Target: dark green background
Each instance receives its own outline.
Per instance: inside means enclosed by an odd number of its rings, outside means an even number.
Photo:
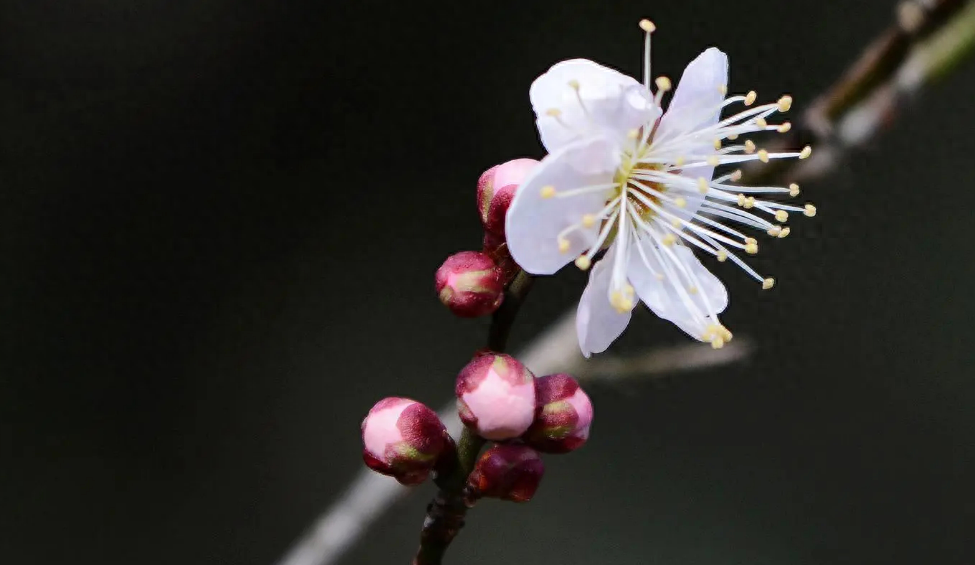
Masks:
[[[732,91],[755,89],[767,100],[790,91],[799,110],[836,77],[862,46],[892,20],[894,2],[762,1],[439,3],[305,1],[3,1],[0,5],[0,556],[8,563],[271,564],[360,468],[358,423],[375,399],[404,394],[438,406],[450,396],[454,374],[483,339],[485,322],[455,320],[436,302],[432,273],[447,254],[480,244],[473,185],[482,170],[509,157],[541,155],[527,94],[530,81],[558,60],[585,56],[638,75],[641,68],[640,16],[656,20],[655,71],[677,78],[685,64],[706,46],[718,45],[730,54]],[[913,103],[911,111],[828,181],[803,187],[821,211],[814,220],[796,219],[791,238],[767,248],[754,264],[780,281],[766,294],[727,264],[717,270],[733,291],[726,323],[760,347],[743,365],[667,379],[589,387],[597,414],[590,445],[571,456],[547,458],[548,475],[531,505],[483,503],[452,550],[452,563],[793,565],[899,563],[969,564],[973,555],[975,423],[973,213],[975,206],[975,64],[969,62]],[[393,510],[345,563],[408,563],[430,487]],[[557,278],[539,281],[513,337],[522,345],[577,299],[585,278],[568,270]],[[618,349],[687,342],[676,327],[641,315]]]

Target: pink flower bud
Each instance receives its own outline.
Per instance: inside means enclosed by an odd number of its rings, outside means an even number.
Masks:
[[[478,181],[477,190],[478,207],[485,231],[503,238],[505,231],[505,216],[519,184],[525,179],[538,162],[532,159],[522,158],[509,161],[491,168],[484,172]]]
[[[470,498],[487,497],[518,502],[527,502],[533,497],[544,474],[544,465],[538,453],[533,449],[524,445],[508,444],[493,446],[482,455],[468,479],[468,486],[470,490]]]
[[[463,251],[450,256],[436,272],[435,287],[441,301],[445,305],[456,315],[462,317],[477,317],[493,313],[500,306],[504,296],[504,285],[500,272],[491,258],[485,253],[470,251]]]
[[[566,374],[555,374],[536,379],[536,396],[537,410],[535,419],[523,438],[525,442],[542,452],[555,453],[566,453],[581,447],[588,439],[590,426],[593,418],[593,408],[589,398],[579,386],[574,378]]]
[[[362,423],[361,428],[364,447],[363,458],[367,466],[380,473],[391,476],[406,485],[418,484],[424,481],[436,464],[439,456],[453,448],[453,442],[436,413],[421,403],[406,398],[388,397],[373,406]]]
[[[458,374],[455,388],[460,416],[464,423],[482,437],[497,441],[519,437],[531,425],[535,411],[535,394],[534,377],[530,371],[515,359],[507,355],[488,352],[479,354]]]

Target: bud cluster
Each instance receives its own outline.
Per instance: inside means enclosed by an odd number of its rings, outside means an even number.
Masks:
[[[435,287],[441,302],[457,316],[469,318],[490,315],[502,304],[505,286],[517,275],[519,268],[508,252],[505,237],[505,220],[508,209],[520,184],[538,162],[532,159],[516,159],[490,168],[482,174],[477,183],[477,201],[479,213],[484,232],[481,252],[463,251],[450,256],[436,272]]]
[[[591,401],[572,377],[566,374],[555,374],[536,378],[522,363],[510,356],[492,352],[480,352],[461,370],[456,379],[455,390],[460,418],[470,432],[494,443],[479,458],[467,479],[467,499],[469,504],[483,497],[520,502],[531,500],[545,472],[540,453],[562,454],[578,449],[587,441],[593,416]],[[456,445],[436,413],[425,405],[410,399],[393,397],[382,400],[371,409],[362,424],[363,459],[372,470],[394,477],[403,484],[414,485],[424,481],[433,473],[453,471],[457,462]]]
[[[468,498],[472,501],[483,496],[514,501],[528,501],[534,494],[545,471],[539,452],[552,453],[566,453],[581,447],[588,438],[593,412],[590,400],[570,375],[558,374],[536,378],[522,363],[507,355],[488,352],[476,355],[458,375],[455,388],[460,418],[469,429],[483,438],[497,442],[482,455],[468,481]]]
[[[464,461],[458,457],[458,448],[435,411],[412,399],[393,397],[378,401],[362,422],[363,459],[370,468],[408,485],[417,485],[433,475],[441,487],[470,506],[483,497],[524,503],[533,497],[545,472],[541,453],[563,454],[579,448],[587,441],[594,412],[589,399],[572,377],[563,373],[536,378],[528,368],[511,356],[490,351],[477,352],[457,376],[454,389],[460,419],[466,427],[463,443]],[[506,215],[519,187],[539,162],[531,159],[517,159],[493,167],[482,174],[477,183],[477,204],[484,233],[482,251],[462,251],[449,256],[435,274],[435,289],[441,301],[457,316],[470,318],[492,314],[502,305],[506,288],[520,271],[508,251],[505,231]],[[487,442],[492,442],[474,462],[472,451]]]

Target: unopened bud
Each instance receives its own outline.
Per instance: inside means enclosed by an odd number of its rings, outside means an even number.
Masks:
[[[501,273],[492,259],[486,253],[471,251],[463,251],[450,256],[436,272],[435,287],[441,301],[445,305],[456,315],[462,317],[477,317],[493,313],[500,305],[504,296],[504,284]]]
[[[536,379],[536,402],[537,408],[535,420],[523,437],[525,442],[540,451],[550,453],[567,453],[580,447],[587,441],[593,416],[593,408],[590,400],[574,378],[566,374],[555,374]]]
[[[423,404],[407,398],[389,397],[378,402],[368,413],[361,425],[364,461],[372,470],[395,478],[404,485],[414,485],[424,481],[437,464],[438,457],[454,448],[453,442],[436,413]]]
[[[531,424],[535,414],[535,394],[534,375],[518,361],[507,355],[487,352],[479,354],[467,364],[457,377],[455,389],[460,417],[464,424],[484,438],[497,441],[518,437],[526,431]]]
[[[482,224],[486,232],[504,238],[505,232],[505,216],[518,187],[538,163],[535,159],[522,158],[509,161],[491,168],[481,175],[477,187],[477,199]]]
[[[486,497],[518,502],[527,502],[533,497],[544,474],[544,465],[538,453],[530,447],[516,444],[494,445],[481,456],[468,480],[469,495],[472,499]]]

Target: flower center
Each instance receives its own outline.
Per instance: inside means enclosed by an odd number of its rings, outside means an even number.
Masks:
[[[666,191],[666,187],[660,182],[645,180],[639,180],[640,175],[662,170],[661,165],[640,162],[629,156],[625,156],[623,163],[614,176],[614,182],[619,183],[610,200],[621,195],[625,186],[626,194],[626,205],[645,220],[650,220],[657,213],[650,207],[649,203],[659,206],[661,202],[659,195]]]

